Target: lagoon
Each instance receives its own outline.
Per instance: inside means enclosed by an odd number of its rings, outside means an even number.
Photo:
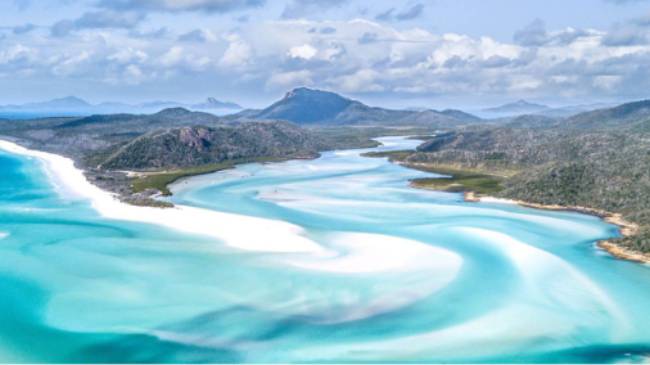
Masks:
[[[88,188],[57,177],[59,166],[30,155],[0,151],[0,288],[0,362],[581,362],[642,362],[650,352],[650,267],[612,258],[595,247],[596,241],[618,235],[617,228],[597,218],[574,213],[536,210],[509,204],[464,202],[461,194],[417,190],[408,186],[408,179],[433,176],[379,159],[362,157],[363,152],[414,148],[419,142],[399,137],[384,137],[380,148],[325,152],[319,159],[242,165],[233,169],[183,180],[170,187],[174,194],[169,200],[181,208],[162,213],[160,209],[125,207]]]

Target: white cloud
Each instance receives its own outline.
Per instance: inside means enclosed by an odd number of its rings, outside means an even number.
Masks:
[[[612,90],[616,85],[622,81],[622,77],[615,75],[602,75],[594,78],[593,85],[598,88],[606,90]]]
[[[35,54],[34,50],[21,44],[15,44],[5,49],[0,50],[0,64],[5,64],[13,62],[22,59],[31,58]]]
[[[260,6],[264,4],[265,0],[101,0],[99,2],[100,6],[105,8],[119,10],[151,11],[158,12],[175,12],[200,11],[210,13],[223,13],[232,11]]]
[[[378,83],[380,76],[379,72],[369,69],[362,69],[351,75],[340,76],[333,84],[332,86],[344,92],[380,92],[386,89]]]
[[[135,62],[140,63],[144,62],[149,58],[145,52],[131,48],[126,48],[118,51],[112,54],[107,57],[108,60],[120,63],[128,63]]]
[[[104,82],[112,85],[169,82],[213,77],[226,85],[244,85],[250,90],[273,90],[302,85],[310,85],[350,93],[404,93],[458,96],[473,95],[614,95],[622,90],[643,95],[650,86],[650,71],[643,67],[650,55],[650,45],[641,42],[650,28],[636,29],[640,36],[634,41],[603,44],[610,32],[600,30],[567,28],[556,30],[546,29],[537,25],[520,34],[518,42],[500,41],[491,38],[449,33],[442,34],[419,28],[399,28],[362,19],[346,21],[284,20],[241,23],[225,34],[203,23],[183,30],[148,33],[94,27],[68,33],[63,37],[52,37],[38,29],[26,32],[7,31],[4,39],[0,40],[0,78],[36,77]],[[103,26],[113,24],[106,18],[100,22]]]
[[[313,85],[312,74],[310,71],[304,70],[299,71],[294,71],[279,73],[273,73],[268,79],[266,84],[267,88],[272,89],[286,89],[293,88],[299,86],[309,86]]]
[[[301,46],[296,46],[289,49],[288,53],[289,57],[294,58],[300,58],[308,60],[312,58],[317,54],[318,50],[309,44],[305,44]]]
[[[172,67],[178,65],[183,59],[184,51],[182,47],[178,46],[175,46],[170,49],[164,54],[162,56],[160,60],[161,64],[167,67]]]
[[[230,43],[221,58],[219,62],[220,65],[226,67],[244,67],[248,62],[252,55],[252,51],[251,47],[247,42],[243,41],[239,35],[235,34],[230,34],[223,37]]]
[[[68,55],[53,68],[53,72],[57,75],[62,76],[69,75],[82,72],[81,65],[89,61],[91,57],[91,53],[86,51],[82,51],[82,52],[75,54]]]

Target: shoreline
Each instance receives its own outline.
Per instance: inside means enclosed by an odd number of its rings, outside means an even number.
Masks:
[[[464,201],[469,202],[500,203],[518,205],[524,207],[544,210],[573,212],[595,216],[610,224],[617,226],[621,235],[625,237],[630,237],[638,234],[639,226],[636,224],[628,221],[619,213],[614,213],[598,209],[579,206],[565,206],[554,204],[547,205],[528,202],[520,200],[502,199],[489,196],[479,196],[473,192],[464,192]],[[622,246],[609,239],[597,241],[596,246],[616,258],[644,264],[650,264],[650,254],[635,251]]]
[[[215,238],[221,241],[226,245],[237,249],[261,252],[323,254],[326,249],[307,237],[303,228],[287,222],[223,212],[181,205],[166,209],[146,206],[138,206],[120,201],[118,195],[102,189],[88,180],[83,171],[75,167],[73,160],[59,155],[26,148],[10,141],[0,139],[0,150],[16,155],[35,159],[42,164],[43,168],[55,190],[65,196],[88,200],[92,208],[103,218],[159,225],[178,231]],[[251,226],[259,229],[251,230]],[[273,240],[268,239],[275,236]]]
[[[250,216],[182,205],[167,209],[133,205],[120,201],[117,195],[92,184],[86,177],[81,169],[75,168],[73,160],[56,154],[28,149],[17,144],[0,139],[0,149],[11,154],[37,160],[55,190],[64,196],[88,201],[91,207],[101,218],[158,225],[169,229],[218,239],[219,244],[243,251],[276,255],[275,259],[298,268],[315,271],[325,271],[342,274],[353,273],[390,272],[396,270],[431,270],[434,276],[448,275],[448,280],[452,280],[460,269],[463,260],[454,253],[443,248],[435,248],[417,241],[398,238],[389,235],[348,232],[336,232],[326,240],[329,244],[323,245],[311,238],[303,227],[283,220]],[[368,236],[383,243],[382,250],[367,245]],[[440,260],[441,255],[447,260]]]

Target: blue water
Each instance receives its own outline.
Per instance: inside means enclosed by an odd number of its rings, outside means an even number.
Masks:
[[[58,194],[39,161],[0,153],[0,362],[513,362],[564,363],[641,362],[650,355],[650,267],[611,258],[593,247],[597,240],[618,235],[616,228],[593,217],[565,212],[540,211],[502,204],[464,203],[461,195],[417,190],[408,187],[408,179],[428,175],[381,160],[361,157],[361,151],[327,152],[318,160],[244,165],[231,170],[186,180],[173,185],[173,203],[290,222],[304,229],[304,234],[330,252],[326,255],[242,251],[207,237],[177,232],[160,226],[104,219],[86,201]],[[416,141],[385,137],[383,150],[415,147]],[[264,227],[246,227],[265,235]],[[269,245],[280,244],[269,234]]]

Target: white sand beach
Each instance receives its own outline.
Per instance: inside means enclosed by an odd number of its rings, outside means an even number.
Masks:
[[[221,240],[229,246],[244,250],[268,252],[322,252],[326,249],[304,236],[304,231],[299,227],[285,222],[239,215],[185,206],[179,206],[169,209],[133,206],[119,201],[114,195],[99,188],[88,181],[81,170],[77,169],[71,159],[54,154],[31,150],[11,142],[0,140],[0,149],[15,154],[35,158],[42,162],[54,185],[64,194],[72,194],[77,197],[90,200],[93,208],[106,218],[133,221],[161,225],[185,232],[210,236]]]
[[[61,193],[89,200],[96,211],[106,218],[161,225],[181,231],[213,237],[231,247],[243,250],[261,252],[310,254],[293,257],[292,265],[310,270],[349,273],[431,270],[439,275],[446,273],[444,283],[451,281],[456,275],[462,262],[459,256],[449,251],[426,245],[419,242],[389,236],[346,233],[338,236],[330,249],[306,237],[306,233],[301,227],[282,221],[247,216],[181,205],[170,208],[142,207],[123,203],[113,194],[103,190],[88,181],[81,170],[75,167],[71,159],[50,153],[28,149],[11,142],[0,140],[0,149],[11,153],[38,159],[42,162],[53,183]]]

